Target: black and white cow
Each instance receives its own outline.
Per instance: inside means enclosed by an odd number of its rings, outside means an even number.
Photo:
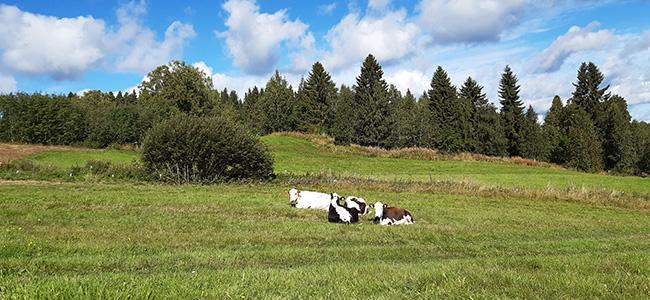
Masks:
[[[346,205],[342,205],[338,202],[343,198],[334,192],[331,196],[329,209],[328,216],[328,221],[332,223],[341,223],[348,224],[357,223],[359,220],[359,216],[360,210],[356,207],[347,207]]]
[[[369,213],[369,207],[366,202],[365,199],[359,197],[353,196],[348,196],[345,201],[345,205],[349,208],[355,208],[359,211],[361,215],[365,215]]]
[[[374,204],[375,213],[375,217],[372,222],[382,225],[394,225],[413,224],[414,220],[411,214],[406,210],[402,208],[396,207],[389,207],[384,204],[380,202]]]

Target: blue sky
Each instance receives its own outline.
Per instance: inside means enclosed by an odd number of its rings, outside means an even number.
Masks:
[[[90,89],[109,91],[131,90],[141,82],[148,71],[173,59],[183,60],[200,68],[212,77],[216,87],[234,89],[242,94],[249,86],[263,85],[276,68],[295,86],[316,60],[323,62],[337,84],[353,84],[363,57],[372,52],[383,64],[386,79],[403,91],[409,89],[419,95],[427,88],[434,70],[439,64],[448,71],[454,83],[459,86],[470,75],[483,85],[491,101],[498,102],[496,93],[500,72],[509,63],[520,79],[523,100],[542,114],[549,108],[552,97],[557,94],[565,100],[570,96],[577,68],[582,61],[592,61],[600,66],[612,91],[625,97],[634,119],[650,121],[650,1],[468,0],[428,0],[415,1],[381,0],[359,1],[265,1],[241,0],[219,1],[173,1],[34,0],[34,1],[0,1],[0,93],[19,91],[57,93],[80,92]]]

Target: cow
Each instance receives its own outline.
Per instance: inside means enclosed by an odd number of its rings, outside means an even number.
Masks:
[[[328,214],[328,221],[332,223],[336,223],[351,224],[359,222],[359,215],[360,211],[355,207],[349,207],[340,205],[339,202],[343,198],[335,193],[330,195],[331,199]]]
[[[345,205],[349,208],[355,208],[359,211],[361,215],[365,215],[369,213],[369,207],[366,202],[365,199],[359,197],[353,196],[348,196],[345,201]]]
[[[293,187],[289,192],[290,205],[297,208],[328,210],[329,209],[331,197],[330,194],[308,191],[299,191]]]
[[[382,225],[392,225],[413,224],[414,220],[411,214],[406,210],[402,208],[394,207],[389,207],[379,201],[374,204],[375,213],[375,217],[372,222]]]

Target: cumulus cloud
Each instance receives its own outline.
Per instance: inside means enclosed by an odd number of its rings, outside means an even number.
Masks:
[[[25,12],[14,6],[0,5],[0,57],[2,64],[13,73],[47,76],[56,80],[75,79],[81,76],[90,69],[101,66],[111,70],[145,73],[157,65],[166,63],[173,58],[179,56],[185,41],[194,36],[193,26],[176,22],[172,23],[167,30],[163,41],[157,41],[154,32],[142,24],[141,19],[146,12],[145,1],[124,3],[117,11],[118,26],[115,30],[107,27],[104,21],[88,16],[82,16],[75,18],[61,18]]]
[[[512,26],[517,24],[521,21],[525,6],[525,0],[422,0],[418,7],[420,25],[433,36],[433,42],[441,44],[454,43],[474,43],[492,41],[498,41],[501,34]]]
[[[24,12],[13,6],[0,5],[0,48],[2,63],[10,69],[16,72],[32,75],[48,75],[56,79],[76,78],[82,73],[99,62],[106,54],[106,31],[104,22],[90,17],[64,18],[57,18]]]
[[[538,59],[538,65],[535,70],[538,72],[552,72],[557,71],[568,57],[577,52],[602,49],[611,43],[615,38],[614,34],[608,30],[593,31],[599,26],[599,22],[593,22],[583,28],[576,26],[571,27],[566,34],[560,36],[547,48],[543,51]]]
[[[327,53],[324,59],[326,66],[335,69],[349,65],[362,59],[370,53],[383,63],[402,58],[417,48],[419,31],[417,26],[406,19],[407,15],[404,9],[387,12],[379,16],[367,15],[361,18],[358,13],[351,13],[344,17],[336,26],[329,30],[325,37],[331,48],[331,52]]]
[[[400,69],[394,72],[387,72],[385,77],[387,82],[396,86],[400,91],[405,92],[408,90],[418,98],[421,94],[421,93],[429,89],[431,77],[431,75],[417,70]]]
[[[368,8],[371,10],[379,11],[383,10],[388,7],[388,5],[390,2],[390,0],[369,0],[368,3]]]
[[[16,92],[17,88],[17,83],[15,79],[13,77],[0,74],[0,94],[7,93],[11,93]]]
[[[650,49],[650,30],[644,33],[640,38],[627,44],[621,54],[623,57],[636,54],[645,50]]]
[[[310,38],[307,33],[308,25],[298,20],[293,21],[288,19],[285,9],[271,14],[261,13],[258,5],[252,0],[230,0],[224,3],[223,7],[229,15],[226,21],[227,31],[218,33],[218,36],[225,39],[229,52],[233,59],[235,65],[247,73],[258,75],[267,73],[272,70],[280,58],[281,45],[301,47],[303,39]]]

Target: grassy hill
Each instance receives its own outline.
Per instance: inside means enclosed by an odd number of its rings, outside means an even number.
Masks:
[[[236,184],[205,186],[179,186],[113,181],[103,183],[44,181],[0,181],[0,298],[426,298],[646,298],[650,296],[650,213],[645,205],[610,206],[599,203],[564,202],[545,194],[528,198],[549,185],[584,187],[588,189],[616,189],[641,196],[649,192],[648,179],[585,174],[554,167],[532,167],[509,161],[423,160],[385,157],[351,147],[339,148],[302,138],[276,135],[262,138],[275,156],[277,172],[291,174],[290,178],[264,184]],[[383,227],[371,224],[366,216],[358,226],[327,224],[325,212],[289,208],[287,190],[291,187],[352,194],[410,209],[417,223],[411,226]],[[80,151],[42,152],[24,159],[62,169],[94,159],[125,163],[137,159],[138,153],[119,151]],[[444,185],[436,185],[436,180],[469,181],[477,183],[461,194]],[[349,178],[340,180],[320,180],[299,175],[325,173]],[[484,193],[482,186],[504,186],[515,193]],[[416,183],[383,183],[375,180],[401,180]]]

